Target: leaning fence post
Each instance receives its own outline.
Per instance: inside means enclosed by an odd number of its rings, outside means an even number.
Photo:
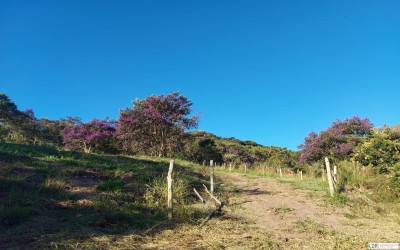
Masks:
[[[326,156],[325,158],[325,162],[326,166],[327,176],[329,188],[330,193],[333,198],[334,195],[334,189],[332,177],[330,167],[329,159]]]
[[[168,199],[167,203],[168,207],[168,219],[172,219],[172,174],[173,170],[174,160],[171,160],[170,162],[168,174],[167,178],[168,184]]]
[[[210,160],[210,191],[213,195],[214,189],[214,171],[213,164],[213,160]]]

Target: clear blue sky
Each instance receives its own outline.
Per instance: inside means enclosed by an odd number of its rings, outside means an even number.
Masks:
[[[150,0],[100,1],[62,0],[36,1],[0,0],[0,91],[10,96],[20,109],[33,108],[37,117],[56,119],[77,115],[84,120],[107,117],[118,118],[119,109],[131,106],[131,100],[157,94],[179,91],[193,101],[194,112],[203,114],[198,128],[222,136],[250,140],[266,145],[274,145],[295,149],[310,131],[319,131],[328,127],[332,121],[356,115],[369,118],[377,127],[383,124],[394,125],[400,122],[400,1],[367,1],[332,1],[154,1]]]

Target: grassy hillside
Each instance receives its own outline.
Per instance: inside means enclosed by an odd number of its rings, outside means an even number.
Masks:
[[[194,200],[190,191],[192,187],[198,187],[205,182],[205,175],[193,163],[176,160],[174,168],[175,217],[173,221],[166,221],[165,177],[168,170],[168,159],[140,157],[111,156],[59,151],[51,148],[26,146],[14,144],[0,143],[0,244],[1,248],[14,247],[50,247],[65,242],[79,242],[106,235],[123,235],[128,231],[140,234],[154,227],[160,228],[159,222],[163,222],[162,228],[173,228],[180,224],[196,224],[200,218],[204,218],[207,212],[202,209],[190,207]]]
[[[0,249],[50,248],[73,249],[271,249],[312,249],[322,247],[337,249],[362,249],[369,241],[384,242],[394,242],[399,232],[399,208],[397,204],[377,202],[370,198],[368,192],[353,190],[332,198],[327,195],[327,183],[307,175],[303,181],[297,175],[285,174],[284,179],[272,171],[265,174],[258,169],[250,169],[245,175],[240,169],[216,168],[216,196],[225,202],[224,215],[201,225],[208,212],[196,199],[192,191],[193,186],[202,191],[201,184],[208,184],[208,169],[187,161],[175,160],[174,177],[174,220],[167,220],[166,199],[166,177],[169,159],[159,158],[100,155],[61,151],[52,148],[27,146],[0,142]],[[212,200],[203,193],[204,198]]]
[[[219,164],[226,163],[231,163],[237,166],[244,164],[251,165],[257,165],[257,163],[262,163],[271,166],[280,165],[278,166],[293,168],[296,164],[298,153],[284,148],[273,146],[264,146],[252,141],[242,141],[232,137],[230,138],[225,138],[203,131],[195,131],[188,134],[193,142],[192,155],[193,155],[192,160],[196,161],[200,163],[205,159],[212,159]]]

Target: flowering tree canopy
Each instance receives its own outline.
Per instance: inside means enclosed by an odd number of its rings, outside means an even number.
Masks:
[[[368,118],[362,119],[357,116],[345,119],[344,121],[337,120],[326,130],[319,133],[311,132],[305,139],[304,144],[300,145],[301,153],[300,159],[301,163],[308,163],[321,160],[325,156],[337,159],[343,159],[353,153],[353,149],[360,141],[360,139],[370,134],[372,130],[373,125]]]
[[[109,144],[115,131],[115,129],[112,123],[106,119],[101,121],[94,119],[87,123],[83,123],[75,119],[73,123],[69,125],[64,128],[64,132],[63,141],[67,149],[80,149],[87,153],[90,153],[92,149],[100,150]]]
[[[133,109],[127,108],[121,111],[119,120],[117,126],[118,139],[122,142],[122,147],[126,152],[161,156],[165,156],[169,153],[175,152],[179,147],[185,131],[191,128],[197,127],[198,121],[198,116],[187,117],[191,111],[192,102],[185,97],[176,92],[166,96],[162,95],[158,96],[153,95],[143,100],[136,99],[133,103]]]

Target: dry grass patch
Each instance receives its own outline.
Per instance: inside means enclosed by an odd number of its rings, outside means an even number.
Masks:
[[[295,227],[286,228],[285,231],[291,235],[291,239],[287,243],[287,248],[290,249],[365,249],[368,242],[360,238],[355,236],[351,236],[337,232],[331,228],[318,223],[310,219],[296,221]]]
[[[173,230],[165,230],[158,234],[151,237],[151,241],[141,246],[145,249],[280,249],[278,244],[271,240],[270,236],[266,233],[240,220],[233,218],[225,217],[209,221],[204,227],[183,225]]]

